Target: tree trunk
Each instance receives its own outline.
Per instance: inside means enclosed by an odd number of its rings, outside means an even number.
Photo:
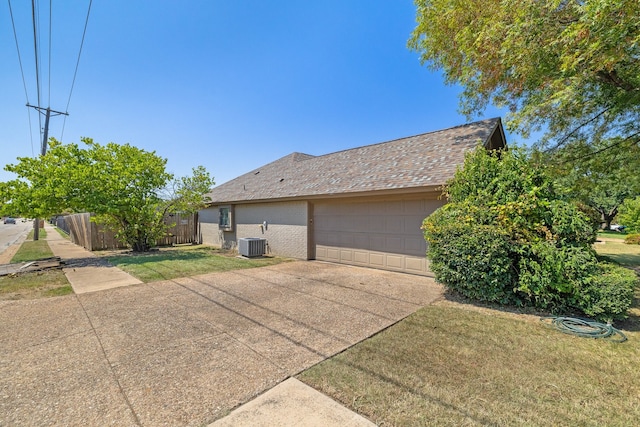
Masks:
[[[610,230],[611,228],[611,224],[615,218],[618,212],[617,213],[617,208],[615,208],[610,212],[602,211],[602,217],[603,221],[605,224],[603,228],[605,230]]]

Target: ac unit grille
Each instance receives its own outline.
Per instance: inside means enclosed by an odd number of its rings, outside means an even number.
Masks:
[[[266,251],[266,239],[262,238],[239,238],[238,241],[238,246],[239,254],[243,256],[250,257],[255,257],[264,255]]]

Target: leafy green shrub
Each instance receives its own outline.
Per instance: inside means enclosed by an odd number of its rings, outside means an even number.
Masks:
[[[439,282],[467,297],[485,301],[497,302],[504,304],[517,302],[512,285],[516,278],[510,260],[510,243],[508,234],[494,226],[470,223],[464,218],[472,218],[471,211],[455,205],[446,205],[429,217],[430,221],[425,223],[428,228],[425,232],[429,237],[428,256],[431,261],[430,268]]]
[[[578,309],[589,315],[616,318],[631,305],[632,298],[627,291],[627,282],[618,280],[618,274],[611,276],[610,268],[606,267],[608,277],[613,277],[612,284],[602,287],[602,271],[591,245],[596,239],[596,230],[592,220],[575,205],[567,202],[556,188],[542,165],[531,162],[524,151],[517,149],[499,153],[491,153],[481,148],[467,155],[463,169],[459,170],[445,192],[450,202],[425,219],[422,226],[428,246],[427,256],[437,280],[449,288],[471,298],[505,304],[527,305],[557,312]]]
[[[624,242],[627,244],[639,244],[640,246],[640,234],[630,234],[625,237]]]
[[[525,252],[519,261],[519,273],[517,290],[523,294],[523,303],[556,312],[563,311],[576,307],[579,300],[578,295],[585,281],[598,270],[596,254],[579,246],[557,246],[547,241],[543,241],[528,245],[522,245],[521,250]]]
[[[580,300],[578,304],[579,308],[587,315],[603,321],[611,321],[617,319],[624,318],[633,301],[634,290],[638,283],[638,279],[636,275],[633,271],[623,267],[608,263],[599,263],[599,272],[590,277],[585,286],[580,293]]]

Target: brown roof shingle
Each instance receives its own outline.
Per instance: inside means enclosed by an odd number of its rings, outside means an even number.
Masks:
[[[216,187],[208,194],[213,204],[247,201],[282,199],[400,189],[440,186],[453,176],[457,167],[463,163],[465,153],[481,144],[495,148],[496,140],[500,146],[505,144],[500,118],[493,118],[442,130],[390,141],[346,150],[320,156],[315,156],[295,152]]]

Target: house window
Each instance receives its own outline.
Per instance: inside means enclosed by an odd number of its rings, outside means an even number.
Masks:
[[[232,231],[233,229],[232,214],[232,210],[231,206],[223,206],[219,208],[219,229],[226,231]]]

